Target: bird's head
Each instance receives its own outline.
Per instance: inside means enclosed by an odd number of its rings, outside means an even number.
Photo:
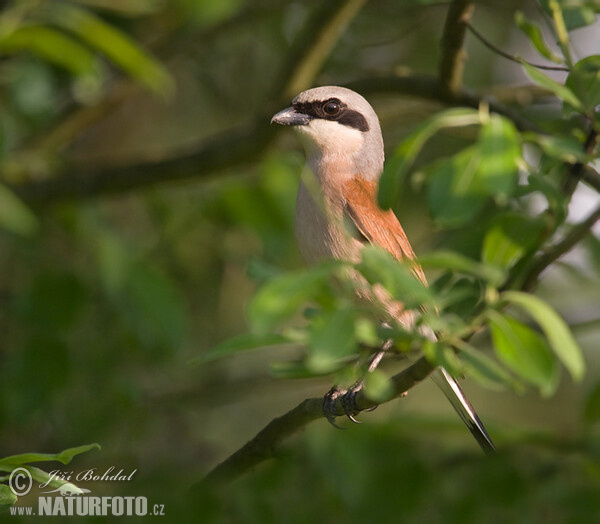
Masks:
[[[352,171],[351,175],[372,179],[376,178],[382,173],[384,157],[383,141],[378,118],[370,104],[359,94],[349,89],[336,86],[324,86],[302,92],[292,102],[291,106],[279,112],[271,118],[271,123],[294,126],[303,138],[310,162],[329,164],[339,162]]]

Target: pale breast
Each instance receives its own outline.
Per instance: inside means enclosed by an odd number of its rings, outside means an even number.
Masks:
[[[334,258],[357,262],[360,258],[360,250],[364,245],[350,235],[344,226],[344,213],[342,200],[337,201],[323,198],[319,195],[313,196],[308,188],[301,182],[298,190],[295,215],[295,232],[300,252],[304,259],[310,264],[321,260]]]

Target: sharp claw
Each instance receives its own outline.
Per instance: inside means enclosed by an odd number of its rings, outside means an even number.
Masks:
[[[332,425],[338,429],[346,429],[336,424],[335,420],[337,415],[335,407],[336,400],[341,397],[346,393],[346,389],[339,389],[334,386],[329,391],[325,396],[323,402],[323,413],[328,422]]]
[[[337,412],[335,406],[337,400],[340,399],[345,415],[354,423],[359,424],[363,423],[355,417],[359,412],[356,407],[356,402],[355,398],[357,393],[363,388],[363,382],[358,382],[347,390],[342,388],[333,387],[325,396],[323,402],[323,413],[330,424],[339,429],[346,429],[336,424],[335,420],[337,416]],[[372,411],[378,407],[374,406],[363,411]]]

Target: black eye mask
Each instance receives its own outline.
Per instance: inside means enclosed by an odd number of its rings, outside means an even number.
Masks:
[[[359,112],[348,108],[344,103],[337,99],[328,99],[328,100],[305,102],[296,102],[292,106],[296,112],[304,114],[313,118],[336,121],[343,125],[357,129],[362,132],[368,132],[369,126],[364,116]],[[333,112],[329,112],[334,104],[338,106],[338,110]]]

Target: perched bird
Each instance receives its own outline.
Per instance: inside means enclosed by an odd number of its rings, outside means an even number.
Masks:
[[[378,181],[384,166],[384,145],[378,117],[369,103],[359,94],[346,88],[334,86],[324,86],[302,92],[292,102],[291,106],[273,116],[271,123],[295,127],[306,149],[307,164],[314,177],[301,181],[297,195],[295,229],[301,255],[310,263],[327,257],[359,262],[361,250],[367,242],[382,247],[398,259],[414,259],[415,255],[401,225],[391,210],[382,210],[377,203]],[[495,449],[485,428],[456,381],[442,368],[437,368],[433,377],[480,445],[487,453]],[[388,315],[404,326],[409,327],[414,324],[414,314],[392,299],[384,288],[374,286],[365,291],[364,286],[359,292],[362,298],[380,302]],[[415,261],[413,268],[416,277],[426,284],[425,274]],[[351,410],[347,414],[352,418]]]

